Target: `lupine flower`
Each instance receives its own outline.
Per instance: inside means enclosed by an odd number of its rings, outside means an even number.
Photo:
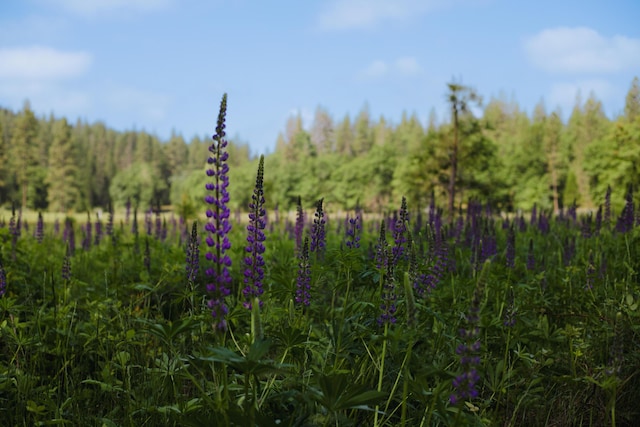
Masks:
[[[380,269],[385,268],[387,264],[387,256],[388,258],[387,250],[387,246],[385,226],[385,221],[381,221],[380,226],[379,237],[376,245],[375,252],[375,257],[376,267]]]
[[[146,235],[151,237],[152,233],[152,220],[151,218],[152,214],[152,210],[150,207],[149,210],[145,212],[145,221]]]
[[[570,264],[575,254],[576,244],[574,236],[566,238],[562,256],[564,265],[567,266]]]
[[[378,325],[391,324],[396,324],[396,319],[395,314],[397,310],[396,303],[397,297],[395,288],[396,286],[394,272],[395,265],[392,261],[391,254],[388,254],[386,258],[387,259],[386,272],[383,279],[383,286],[381,298],[382,300],[380,307],[381,313],[378,319]]]
[[[529,247],[527,256],[526,269],[532,271],[535,267],[535,257],[534,252],[533,239],[530,238],[529,243]]]
[[[17,242],[20,235],[20,231],[19,226],[16,220],[15,209],[12,205],[12,215],[9,221],[9,232],[12,238],[11,243],[12,241],[12,249],[11,251],[12,255],[12,259],[14,259],[15,261]]]
[[[249,223],[247,227],[248,234],[247,239],[247,245],[245,249],[248,255],[244,259],[245,268],[244,275],[244,285],[243,294],[246,300],[243,304],[245,308],[251,309],[254,301],[258,301],[261,306],[262,302],[259,298],[263,294],[264,260],[262,255],[265,250],[264,242],[265,238],[264,230],[266,226],[265,220],[264,197],[263,175],[264,171],[264,156],[260,155],[255,187],[253,192],[252,199],[249,205]]]
[[[506,254],[505,256],[506,260],[506,267],[513,269],[515,266],[516,242],[516,238],[515,231],[513,223],[508,229],[507,233]]]
[[[0,257],[0,297],[4,295],[6,291],[7,282],[6,279],[6,273],[4,269],[4,267],[2,263],[2,259]]]
[[[198,222],[194,221],[188,245],[187,244],[186,263],[186,271],[187,281],[192,283],[195,282],[199,269],[199,244],[197,230],[197,223]]]
[[[214,181],[206,183],[205,188],[210,194],[205,195],[205,201],[209,206],[206,211],[208,221],[205,225],[205,230],[209,233],[205,240],[209,249],[204,257],[214,265],[206,269],[206,275],[210,278],[206,289],[211,295],[208,305],[211,310],[215,328],[221,331],[226,331],[227,327],[226,315],[229,311],[224,299],[230,294],[229,286],[232,280],[229,271],[231,264],[231,259],[226,253],[231,247],[228,235],[231,229],[231,225],[229,221],[230,211],[227,205],[229,198],[227,188],[229,184],[227,159],[229,155],[226,149],[227,143],[225,130],[225,122],[227,103],[227,95],[223,94],[217,121],[216,132],[212,137],[213,142],[209,149],[211,154],[207,161],[210,166],[205,173]]]
[[[61,275],[63,280],[67,280],[67,281],[71,279],[71,266],[70,259],[72,252],[71,247],[68,243],[66,247],[66,252],[65,256],[63,260]]]
[[[59,220],[57,217],[54,222],[54,234],[56,237],[59,233],[60,231],[60,225]]]
[[[484,283],[484,277],[488,268],[489,262],[486,262],[479,277],[468,314],[465,316],[466,326],[459,331],[461,337],[464,341],[456,349],[456,353],[460,358],[460,363],[463,371],[453,381],[454,392],[451,395],[449,400],[451,404],[455,404],[462,400],[471,399],[478,397],[477,383],[481,378],[476,368],[480,363],[480,358],[479,353],[481,345],[479,338],[480,332],[479,326],[480,318],[480,305],[483,292]]]
[[[38,213],[38,218],[35,232],[35,236],[38,243],[42,243],[44,236],[44,226],[43,217],[41,212]]]
[[[155,214],[155,231],[154,235],[157,240],[162,240],[162,219],[160,213],[160,208],[161,207],[157,206]]]
[[[296,218],[294,234],[295,234],[296,248],[296,254],[300,255],[302,248],[302,243],[304,227],[304,213],[301,202],[301,198],[299,195],[297,199],[296,212]]]
[[[513,289],[510,289],[508,298],[507,305],[504,316],[503,325],[507,327],[512,327],[516,325],[516,320],[517,310],[515,306],[515,299]]]
[[[444,238],[441,236],[435,238],[433,245],[433,257],[434,261],[431,270],[428,274],[420,274],[413,286],[421,297],[435,289],[441,280],[443,274],[447,267],[448,259],[448,248]]]
[[[102,223],[98,214],[96,214],[95,231],[94,244],[95,246],[99,246],[100,242],[101,242],[103,230]]]
[[[84,227],[80,229],[83,231],[83,237],[81,246],[84,251],[89,251],[92,243],[92,226],[91,222],[90,215],[91,214],[87,213],[87,221]]]
[[[407,241],[407,233],[408,215],[406,198],[402,196],[401,206],[397,220],[393,223],[393,234],[395,245],[392,250],[392,259],[395,265],[402,259],[406,258],[405,249],[405,245]]]
[[[149,244],[149,240],[148,235],[145,239],[145,248],[143,262],[146,270],[149,275],[151,274],[151,257]]]
[[[595,225],[595,235],[599,234],[600,231],[602,226],[603,220],[603,209],[602,205],[600,205],[596,214]]]
[[[360,215],[356,214],[356,216],[352,218],[348,218],[347,222],[346,235],[346,246],[351,249],[355,249],[360,248],[360,238],[361,222]]]
[[[310,251],[315,253],[321,256],[324,250],[325,246],[325,227],[326,221],[324,215],[322,204],[324,203],[322,198],[317,201],[316,207],[316,211],[314,214],[314,218],[311,230],[311,234]]]
[[[75,233],[73,225],[73,222],[71,218],[65,218],[65,228],[63,232],[63,240],[67,245],[70,253],[72,256],[75,252]]]
[[[629,186],[628,190],[625,196],[625,205],[617,221],[616,226],[616,231],[622,233],[626,233],[632,230],[635,222],[634,209],[633,195],[631,186]]]
[[[311,277],[309,254],[309,238],[305,236],[301,253],[299,257],[299,267],[296,282],[296,289],[295,302],[304,306],[309,306],[311,297],[310,293]]]
[[[114,236],[114,213],[110,203],[108,209],[108,211],[107,222],[105,227],[105,231],[106,235],[111,237],[113,240]]]
[[[132,229],[132,233],[134,236],[134,252],[135,254],[139,254],[140,249],[139,248],[139,234],[137,216],[137,207],[134,208],[133,216]]]

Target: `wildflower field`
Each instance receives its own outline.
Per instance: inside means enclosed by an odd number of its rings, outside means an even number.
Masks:
[[[536,210],[506,217],[480,201],[472,201],[451,217],[432,203],[426,210],[414,209],[409,199],[374,216],[357,209],[346,214],[328,213],[321,193],[315,206],[301,206],[292,217],[281,215],[270,203],[262,178],[271,173],[260,160],[248,214],[229,211],[228,176],[224,97],[210,151],[201,220],[191,222],[157,212],[108,213],[101,218],[28,223],[15,211],[0,226],[0,425],[191,426],[631,426],[640,416],[640,326],[639,249],[640,229],[631,190],[613,189],[626,192],[624,209],[613,213],[608,192],[599,211],[578,216],[575,206],[558,213]]]

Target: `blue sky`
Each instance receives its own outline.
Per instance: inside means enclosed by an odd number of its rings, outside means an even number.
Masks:
[[[0,5],[0,106],[19,111],[27,98],[36,114],[104,122],[117,130],[143,129],[167,140],[173,130],[188,139],[213,134],[220,97],[226,91],[229,97],[227,127],[229,134],[249,143],[254,153],[270,152],[290,115],[300,113],[309,127],[316,107],[323,106],[339,121],[348,113],[354,116],[366,105],[374,119],[381,115],[397,124],[403,112],[416,113],[425,124],[432,108],[446,121],[445,84],[453,79],[474,87],[486,100],[501,95],[515,99],[528,113],[543,98],[548,111],[560,107],[566,119],[580,90],[583,100],[593,91],[603,103],[608,116],[620,115],[631,79],[640,73],[640,5],[639,1],[391,0],[260,1],[242,0],[1,0]]]

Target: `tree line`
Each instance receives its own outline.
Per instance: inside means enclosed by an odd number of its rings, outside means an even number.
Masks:
[[[265,157],[265,190],[270,208],[293,209],[300,195],[305,206],[311,206],[322,196],[331,208],[379,211],[406,196],[415,207],[425,207],[432,199],[452,212],[469,199],[478,198],[506,211],[538,207],[555,211],[573,205],[591,209],[600,205],[609,186],[616,190],[611,203],[620,208],[626,188],[636,188],[640,182],[640,82],[634,77],[626,96],[624,112],[616,117],[607,117],[600,102],[592,92],[584,101],[579,95],[568,118],[564,121],[560,111],[548,111],[542,100],[529,115],[514,101],[499,97],[490,99],[485,105],[474,89],[452,82],[446,87],[451,114],[439,121],[433,110],[425,124],[416,114],[404,113],[399,123],[392,123],[384,117],[372,118],[366,105],[353,117],[347,115],[338,121],[324,108],[318,106],[311,124],[304,124],[300,115],[290,117],[276,142],[275,151]],[[170,204],[184,217],[194,215],[204,196],[205,166],[210,138],[196,136],[187,141],[175,131],[166,142],[144,131],[117,131],[100,122],[90,124],[79,119],[73,125],[64,118],[36,117],[27,101],[19,113],[0,107],[0,205],[63,212],[120,207],[130,203],[143,209]],[[232,139],[229,144],[230,208],[247,209],[258,162],[246,143]]]

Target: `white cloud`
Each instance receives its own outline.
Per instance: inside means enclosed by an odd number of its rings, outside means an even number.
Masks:
[[[397,59],[394,63],[394,67],[400,74],[409,75],[417,74],[421,72],[421,68],[418,63],[415,57],[405,57]]]
[[[173,0],[43,0],[56,7],[60,7],[76,14],[87,16],[96,16],[103,13],[124,12],[149,12],[166,9],[171,4]]]
[[[88,69],[92,61],[92,56],[85,52],[66,52],[43,46],[34,46],[30,47],[8,48],[0,48],[0,78],[16,79],[20,81],[31,80],[53,80],[74,77],[84,74]]]
[[[358,77],[362,80],[370,80],[382,78],[388,76],[406,76],[419,74],[422,70],[415,57],[402,57],[390,62],[386,62],[381,60],[376,60],[371,63],[365,68],[358,73]]]
[[[327,4],[325,8],[318,17],[318,27],[323,30],[337,30],[370,28],[383,21],[404,20],[414,16],[423,14],[444,3],[440,0],[333,0]]]
[[[540,68],[551,72],[574,73],[605,73],[640,67],[640,39],[636,39],[618,35],[610,37],[606,37],[592,29],[584,27],[560,27],[544,30],[525,41],[524,46],[526,53],[533,64]]]

